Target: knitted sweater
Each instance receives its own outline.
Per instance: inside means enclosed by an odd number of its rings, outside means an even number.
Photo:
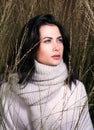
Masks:
[[[84,86],[81,82],[77,80],[75,85],[73,82],[70,88],[69,85],[65,82],[68,77],[68,74],[66,66],[64,62],[61,62],[61,64],[57,66],[52,66],[44,65],[35,61],[35,72],[32,77],[31,81],[27,84],[20,87],[20,89],[16,89],[14,88],[18,86],[13,85],[11,90],[11,87],[5,97],[3,97],[3,104],[4,108],[5,118],[3,119],[7,130],[25,130],[23,129],[32,130],[93,130],[93,128],[90,117],[88,109],[88,105],[86,92]],[[5,91],[6,87],[5,88],[6,84],[2,87],[5,89],[2,91]]]

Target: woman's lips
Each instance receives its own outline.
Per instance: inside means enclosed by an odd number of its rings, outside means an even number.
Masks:
[[[59,60],[60,59],[60,55],[53,55],[52,58],[56,60]]]

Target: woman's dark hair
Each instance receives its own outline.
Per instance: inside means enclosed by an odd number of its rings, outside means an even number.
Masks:
[[[24,26],[19,36],[18,41],[17,47],[18,49],[19,57],[20,61],[17,66],[17,70],[20,78],[20,80],[19,82],[21,83],[25,81],[26,82],[30,81],[31,78],[35,68],[34,63],[35,56],[40,44],[40,35],[39,30],[41,26],[46,25],[53,24],[51,25],[56,25],[58,27],[63,38],[64,51],[63,55],[63,59],[69,71],[69,59],[70,49],[69,38],[67,33],[64,28],[59,22],[55,20],[54,16],[50,14],[43,14],[41,15],[35,16],[34,18],[30,19],[28,23]],[[71,81],[74,79],[72,78],[70,78],[70,82]],[[70,76],[72,77],[72,75]]]

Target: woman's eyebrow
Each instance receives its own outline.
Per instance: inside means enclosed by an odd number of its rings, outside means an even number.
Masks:
[[[50,39],[54,39],[51,37],[45,37],[40,40]],[[62,36],[58,36],[57,39],[62,38]]]
[[[52,37],[51,37],[45,37],[41,39],[47,39],[45,38],[52,39]]]
[[[64,38],[62,36],[58,36],[57,38]]]

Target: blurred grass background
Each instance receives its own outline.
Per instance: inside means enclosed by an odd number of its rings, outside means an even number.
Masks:
[[[85,85],[86,89],[89,99],[89,103],[90,113],[93,124],[94,126],[94,0],[25,0],[0,0],[0,72],[4,71],[2,67],[7,68],[7,60],[9,55],[13,53],[13,48],[16,44],[19,33],[24,24],[32,17],[39,14],[44,13],[50,13],[52,14],[64,25],[70,36],[71,46],[71,63],[74,69],[74,70],[78,76],[79,80],[81,80]]]

